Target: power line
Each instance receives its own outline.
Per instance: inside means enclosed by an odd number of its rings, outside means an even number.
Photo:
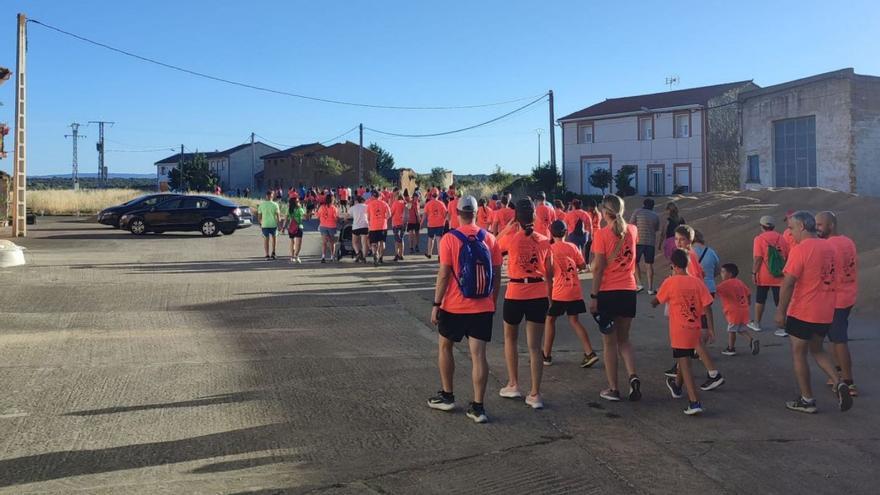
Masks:
[[[136,150],[110,149],[105,150],[105,152],[130,153],[152,152],[165,151],[173,151],[171,152],[178,151],[172,147],[165,147],[163,148],[148,149]]]
[[[520,107],[502,115],[481,123],[458,129],[434,133],[422,134],[408,134],[388,132],[366,127],[365,129],[376,133],[390,136],[412,138],[418,138],[442,136],[452,134],[463,132],[487,125],[493,123],[523,110],[545,99],[548,95],[544,94],[536,99]]]
[[[489,103],[468,105],[426,106],[407,106],[372,104],[333,99],[306,95],[264,87],[211,75],[161,61],[137,54],[63,30],[34,19],[28,19],[28,21],[65,35],[90,44],[146,62],[202,78],[259,91],[285,96],[308,100],[340,105],[381,109],[406,110],[440,110],[471,109],[505,105],[522,101],[532,98],[533,96],[522,97],[510,100]]]
[[[350,133],[355,130],[358,129],[359,125],[355,125],[355,126],[348,130],[332,138],[320,142],[318,143],[323,145],[323,144],[331,142]]]

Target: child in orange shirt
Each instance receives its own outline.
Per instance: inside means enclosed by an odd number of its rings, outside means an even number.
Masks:
[[[750,321],[750,291],[747,285],[737,278],[739,271],[736,264],[728,263],[721,266],[722,282],[717,285],[716,293],[721,300],[724,314],[727,322],[728,340],[728,346],[721,354],[731,356],[736,356],[735,346],[737,334],[742,334],[749,339],[749,345],[752,355],[757,355],[760,350],[760,342],[754,336],[748,325]]]
[[[677,365],[677,374],[675,378],[667,377],[667,385],[673,398],[682,398],[682,385],[685,386],[689,400],[688,408],[683,411],[688,415],[696,415],[704,411],[697,395],[697,388],[691,370],[691,360],[700,342],[701,334],[701,325],[700,318],[712,303],[713,299],[703,282],[689,275],[687,271],[689,260],[688,252],[676,248],[671,257],[674,273],[664,281],[651,303],[653,307],[663,304],[669,304],[670,342]]]
[[[551,246],[552,270],[548,271],[552,284],[551,304],[546,316],[543,349],[543,363],[546,367],[552,364],[552,348],[555,337],[555,320],[564,314],[568,315],[569,323],[582,344],[584,353],[580,367],[589,368],[599,360],[590,342],[586,329],[579,320],[579,314],[587,312],[578,273],[586,268],[586,263],[581,249],[574,244],[564,240],[567,230],[565,222],[556,219],[549,228],[553,239]]]

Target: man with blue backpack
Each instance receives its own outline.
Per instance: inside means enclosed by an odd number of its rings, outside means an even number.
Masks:
[[[453,388],[454,363],[453,345],[467,335],[472,364],[472,377],[474,396],[466,412],[467,417],[478,423],[488,422],[483,403],[488,377],[488,363],[486,357],[486,344],[491,340],[493,319],[500,285],[500,275],[503,258],[494,236],[476,225],[475,221],[478,204],[474,197],[466,196],[458,201],[456,212],[460,221],[459,227],[450,231],[441,238],[438,251],[440,263],[435,289],[431,318],[431,322],[439,328],[439,350],[438,363],[441,381],[441,390],[427,401],[430,408],[451,412],[455,407]]]

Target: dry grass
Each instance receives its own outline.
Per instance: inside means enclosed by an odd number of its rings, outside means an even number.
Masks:
[[[144,191],[132,189],[99,189],[95,190],[38,190],[28,191],[27,196],[28,207],[37,215],[92,215],[107,207],[121,204],[145,193]],[[242,198],[230,198],[239,204],[254,207],[258,204],[258,200]]]

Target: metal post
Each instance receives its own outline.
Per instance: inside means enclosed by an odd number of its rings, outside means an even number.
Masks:
[[[550,160],[551,166],[554,171],[557,171],[556,164],[555,132],[554,103],[554,97],[553,90],[549,90],[548,94],[549,96],[549,126]]]
[[[358,183],[359,185],[364,183],[363,164],[363,125],[362,122],[359,126],[359,140],[358,163]]]
[[[104,121],[90,121],[87,123],[97,123],[99,126],[99,136],[98,143],[95,145],[98,152],[98,180],[104,182],[108,179],[108,171],[104,164],[104,124],[109,124],[112,126],[116,122]]]
[[[251,188],[251,193],[255,192],[255,164],[256,160],[255,149],[254,143],[255,133],[252,132],[250,141],[251,145],[252,158],[251,183],[252,183]],[[265,171],[264,174],[265,177]]]
[[[79,135],[78,129],[81,124],[75,122],[70,125],[73,134],[66,134],[64,138],[71,137],[72,139],[72,174],[73,190],[76,191],[79,189],[78,176],[78,148],[77,143],[79,138],[85,138],[85,135]]]
[[[538,144],[538,159],[537,164],[539,168],[541,165],[541,133],[542,131],[539,127],[536,131]]]
[[[25,79],[27,38],[26,33],[26,15],[20,12],[17,17],[17,46],[15,90],[15,132],[13,170],[13,218],[12,233],[14,237],[23,237],[27,235],[26,216],[26,83]]]
[[[179,178],[179,182],[178,186],[180,191],[186,192],[184,174],[183,164],[184,160],[184,146],[185,145],[181,144],[180,153],[178,163]]]

